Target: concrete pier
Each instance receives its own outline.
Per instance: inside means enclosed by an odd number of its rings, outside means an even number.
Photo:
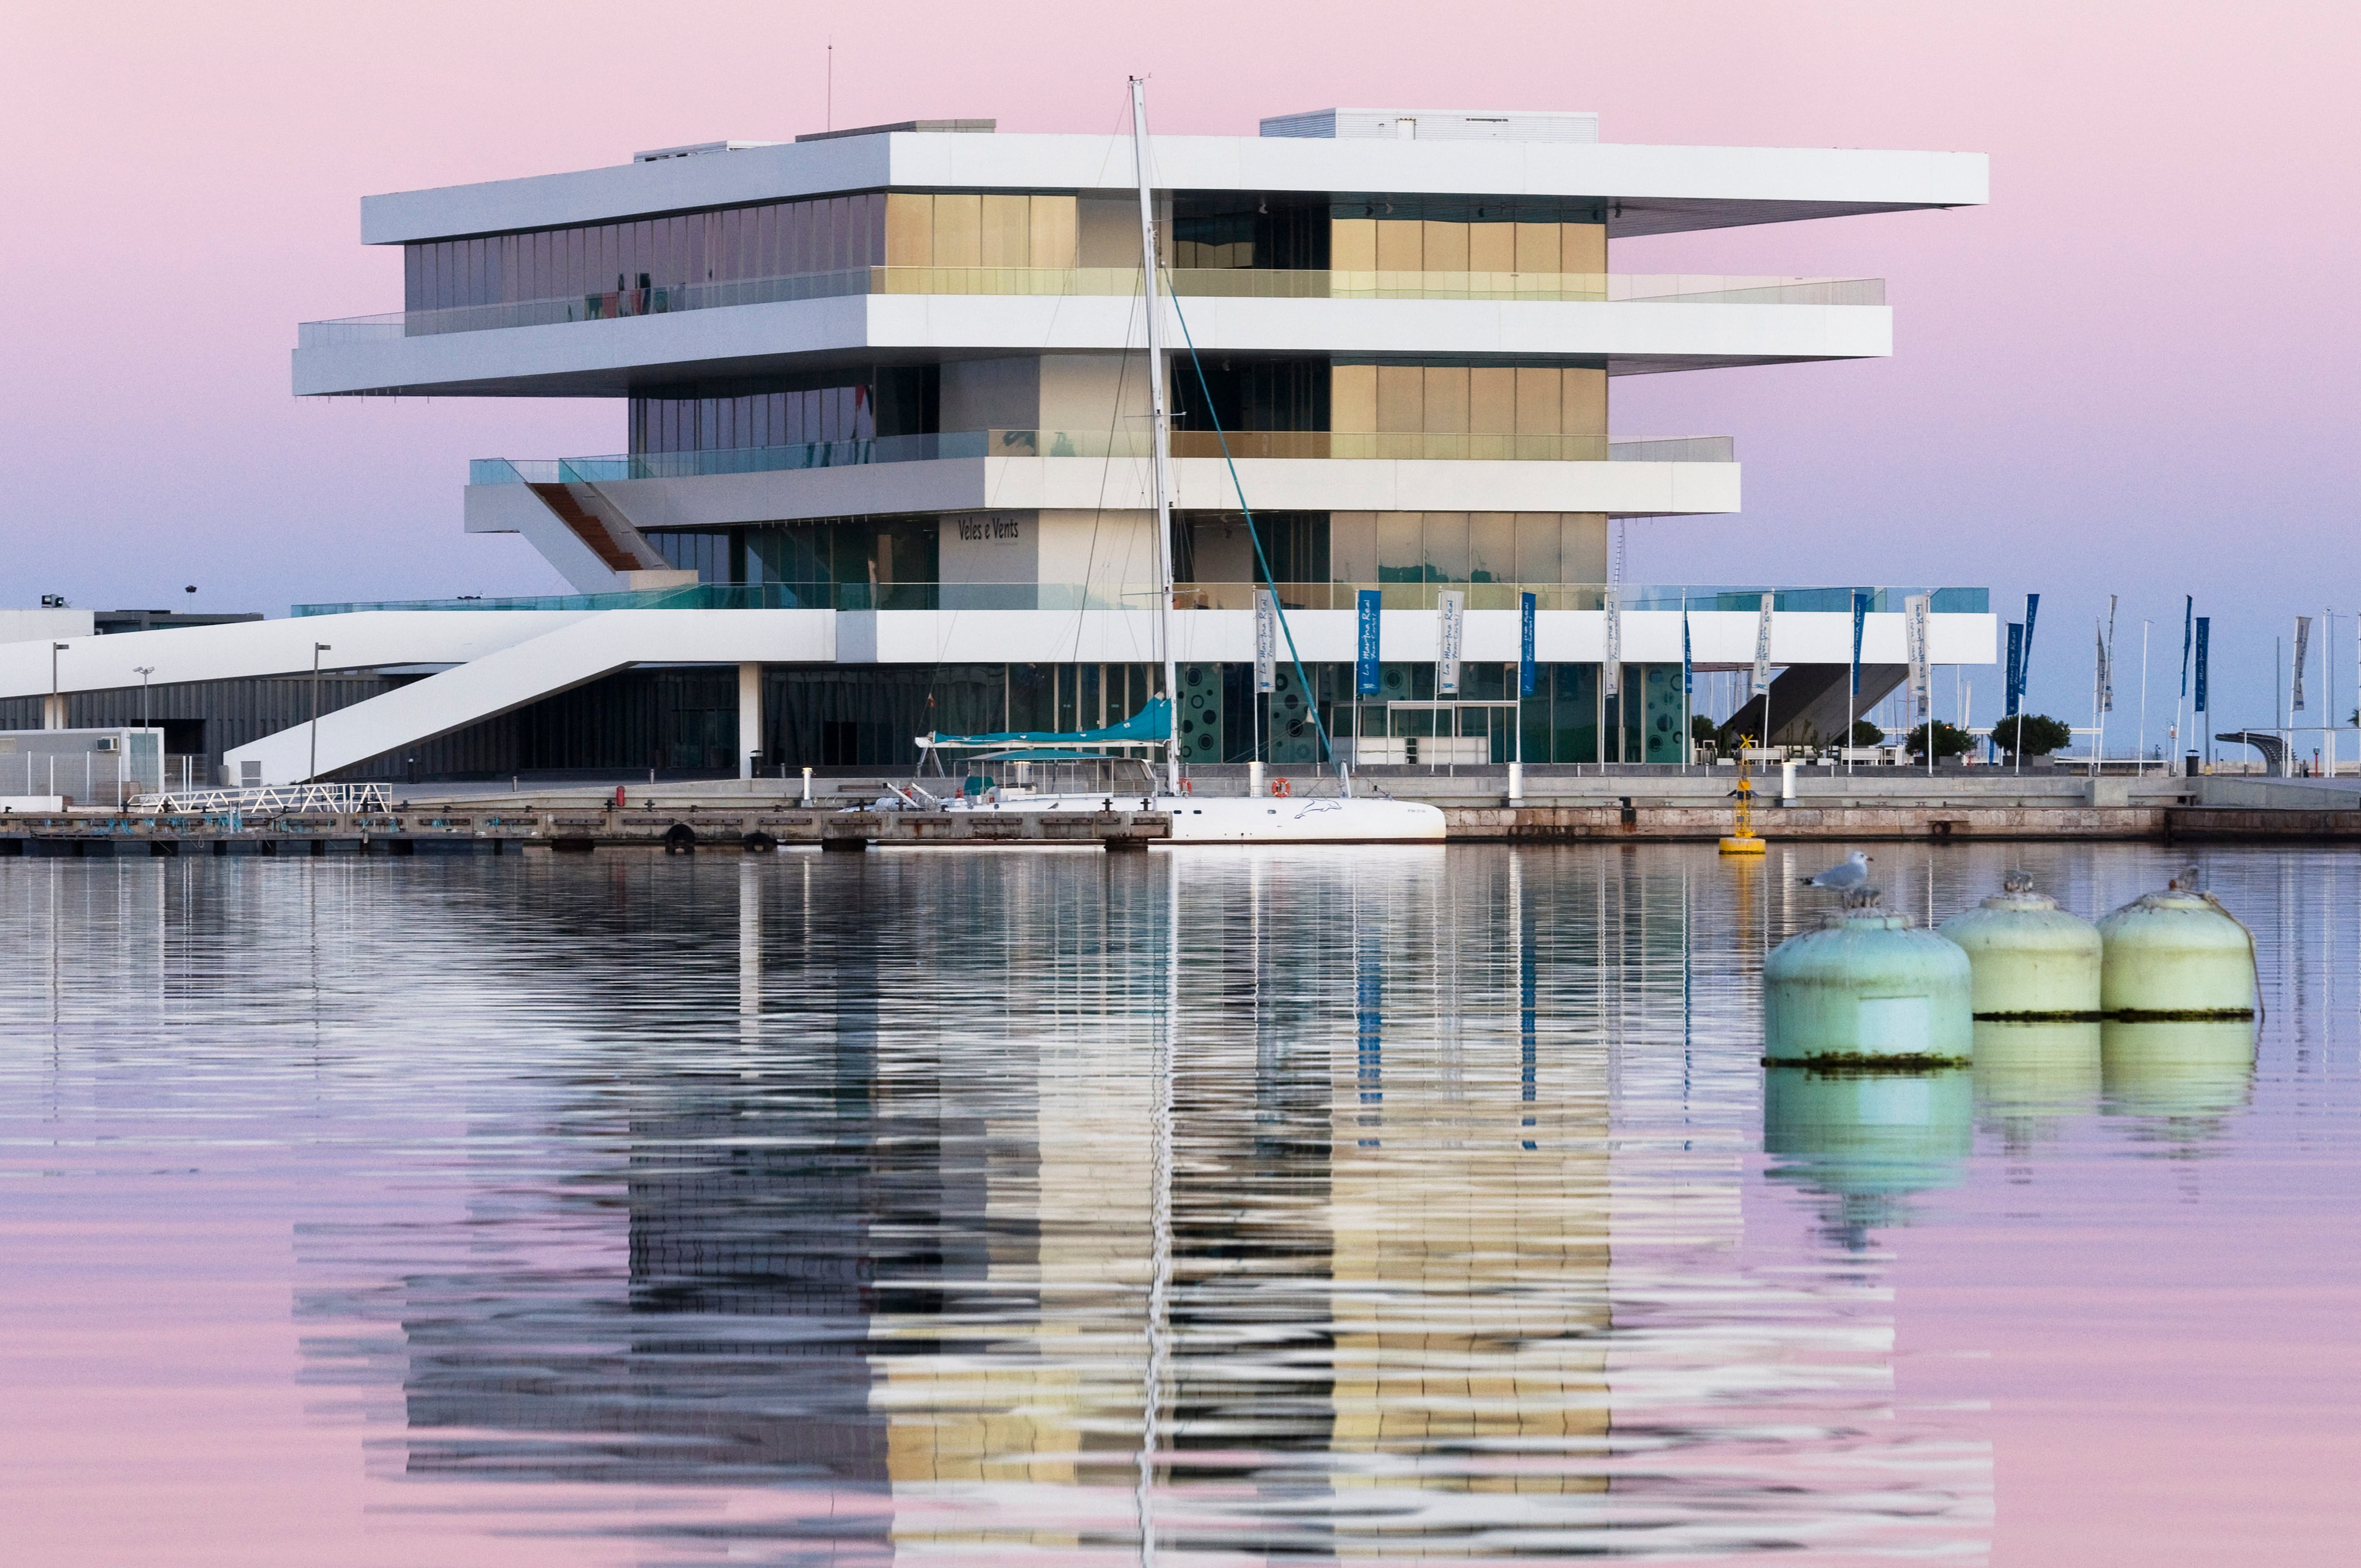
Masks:
[[[1087,846],[1130,850],[1170,837],[1170,818],[1157,812],[955,813],[870,810],[884,782],[872,775],[816,781],[812,804],[801,800],[802,780],[728,780],[625,787],[620,806],[613,784],[413,794],[382,813],[361,815],[60,811],[0,814],[0,856],[239,855],[282,856],[562,853],[625,849],[680,852],[895,847]],[[1881,771],[1801,779],[1792,802],[1764,801],[1754,813],[1755,830],[1768,840],[2361,840],[2361,780],[2312,781],[2220,777],[1925,774]],[[1371,769],[1356,773],[1357,786],[1440,806],[1452,840],[1536,843],[1600,841],[1711,842],[1732,830],[1729,773],[1527,769],[1522,801],[1508,802],[1506,770]],[[1199,795],[1244,794],[1247,769],[1191,769],[1191,788]],[[1334,790],[1334,777],[1304,769],[1276,770],[1300,796]]]

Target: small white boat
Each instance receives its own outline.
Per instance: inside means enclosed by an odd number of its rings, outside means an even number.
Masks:
[[[923,780],[895,788],[890,803],[895,809],[937,809],[955,813],[1005,813],[1146,811],[1170,816],[1171,842],[1269,843],[1357,843],[1441,842],[1446,838],[1444,814],[1429,804],[1341,793],[1348,786],[1340,779],[1334,794],[1239,796],[1174,793],[1158,786],[1151,767],[1141,758],[1041,756],[1038,751],[1022,760],[1008,754],[977,759],[972,767],[994,767],[996,779],[1021,760],[1024,773],[1044,772],[1047,788],[1026,783],[993,783],[976,793],[934,794]],[[929,750],[958,744],[932,735],[920,742]],[[1076,774],[1095,773],[1087,783]]]
[[[1171,842],[1273,843],[1442,842],[1446,836],[1444,814],[1432,805],[1378,797],[1310,796],[1220,796],[1161,794],[1119,795],[1016,795],[994,791],[986,797],[944,803],[953,812],[1098,811],[1106,809],[1151,811],[1170,815]]]

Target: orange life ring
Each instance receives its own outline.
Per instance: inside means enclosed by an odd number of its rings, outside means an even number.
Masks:
[[[1271,795],[1279,798],[1289,798],[1291,794],[1291,782],[1284,776],[1273,779],[1271,786]]]
[[[1180,783],[1180,793],[1184,795],[1189,795],[1192,794],[1192,781],[1185,778]]]

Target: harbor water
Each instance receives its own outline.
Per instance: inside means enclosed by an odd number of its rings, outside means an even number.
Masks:
[[[2361,853],[2257,847],[2198,851],[2205,883],[2255,933],[2264,1017],[2243,1025],[1977,1024],[1972,1068],[1852,1076],[1763,1066],[1763,961],[1834,901],[1799,883],[1828,847],[1773,845],[1766,857],[1719,858],[1709,845],[899,851],[383,860],[231,858],[0,861],[0,1519],[11,1563],[516,1564],[1525,1561],[2103,1563],[2350,1562],[2361,1434]],[[1927,927],[1982,901],[2015,866],[2085,918],[2160,888],[2193,857],[2160,845],[1878,846],[1884,904]]]

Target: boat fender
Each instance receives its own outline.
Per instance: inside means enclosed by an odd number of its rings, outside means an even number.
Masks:
[[[1271,795],[1279,798],[1289,798],[1291,794],[1291,783],[1288,778],[1280,777],[1273,779],[1271,785]]]

